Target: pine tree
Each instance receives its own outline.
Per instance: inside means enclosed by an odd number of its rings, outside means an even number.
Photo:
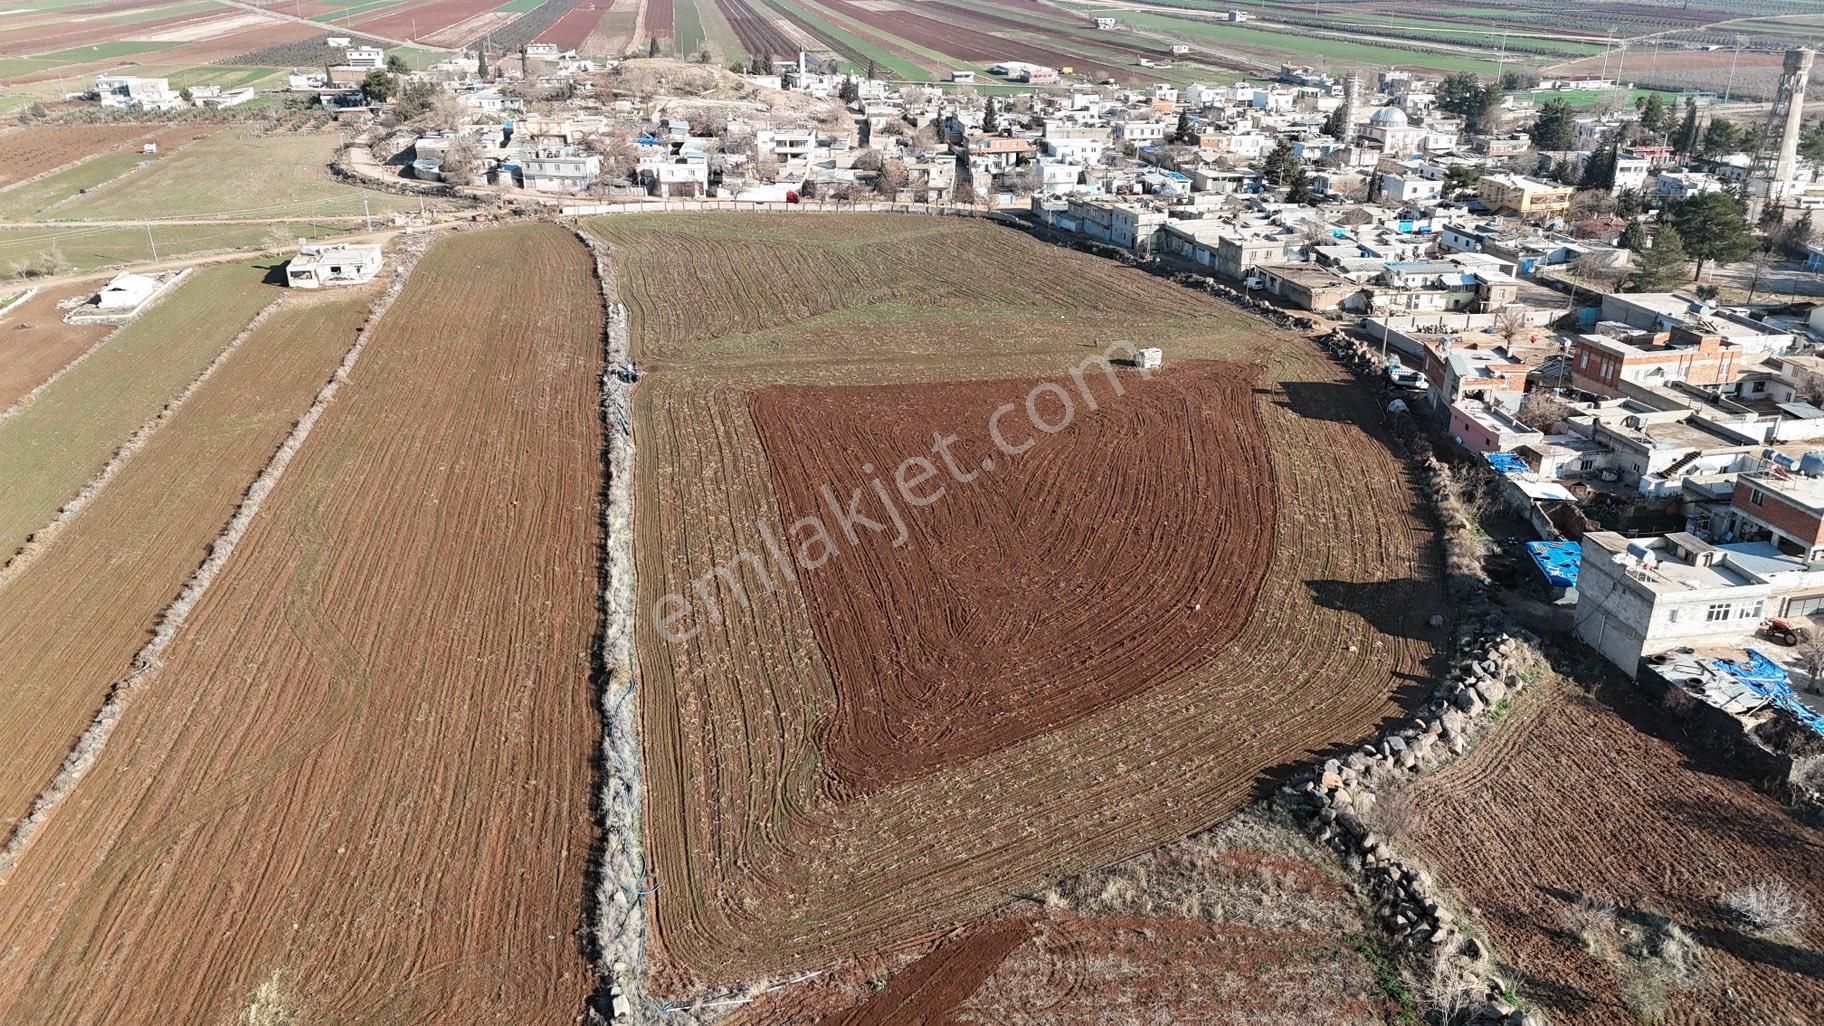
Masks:
[[[1371,203],[1380,201],[1384,189],[1383,176],[1377,171],[1371,171],[1368,178],[1365,196],[1366,201]]]
[[[1300,170],[1300,161],[1294,154],[1290,140],[1282,136],[1277,139],[1274,147],[1265,158],[1262,166],[1263,178],[1272,185],[1287,185]]]
[[[1639,119],[1642,127],[1656,134],[1665,132],[1669,126],[1670,116],[1666,103],[1660,94],[1655,92],[1648,95],[1641,106]]]
[[[1669,205],[1666,214],[1669,222],[1681,238],[1685,249],[1696,262],[1693,278],[1701,274],[1706,262],[1729,263],[1745,259],[1754,249],[1754,236],[1740,205],[1734,197],[1723,193],[1704,193]]]
[[[478,46],[476,52],[478,64],[477,76],[481,79],[486,80],[489,76],[489,70],[486,55],[482,47]]]
[[[873,81],[877,76],[876,59],[870,58],[868,61],[866,71],[866,78]]]
[[[1620,247],[1636,253],[1643,253],[1647,247],[1648,238],[1644,223],[1638,220],[1630,220],[1621,233],[1618,242]]]
[[[655,58],[659,56],[659,40],[655,37],[649,41],[648,58]]]
[[[1699,137],[1697,108],[1695,99],[1687,99],[1683,119],[1670,138],[1670,144],[1676,153],[1687,155],[1693,152]]]
[[[1616,145],[1612,142],[1598,147],[1586,161],[1577,185],[1581,189],[1595,189],[1607,191],[1613,188],[1616,168],[1617,154]]]
[[[1174,134],[1174,141],[1181,144],[1187,141],[1191,133],[1190,121],[1188,110],[1181,110],[1178,115],[1177,123]]]
[[[1660,229],[1653,238],[1653,245],[1639,256],[1639,268],[1629,281],[1629,288],[1634,291],[1661,292],[1677,288],[1687,280],[1687,270],[1690,261],[1677,228],[1668,225]]]
[[[1315,205],[1319,199],[1311,185],[1309,175],[1295,157],[1292,164],[1290,184],[1286,202],[1294,204]]]
[[[1345,122],[1347,111],[1347,105],[1340,105],[1328,115],[1321,129],[1324,134],[1338,140],[1342,139],[1348,127]]]
[[[1644,203],[1641,189],[1625,189],[1616,194],[1616,214],[1621,217],[1632,218],[1642,213],[1644,209]]]
[[[1563,151],[1572,147],[1575,113],[1567,102],[1561,99],[1550,99],[1542,106],[1529,134],[1536,148],[1542,151]]]
[[[992,134],[997,130],[998,126],[996,107],[995,101],[991,97],[985,100],[985,107],[982,122],[982,130],[984,134]]]

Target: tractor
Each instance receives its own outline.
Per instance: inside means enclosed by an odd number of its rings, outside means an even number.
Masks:
[[[1768,618],[1761,623],[1759,633],[1764,637],[1778,644],[1789,647],[1795,646],[1811,638],[1811,631],[1809,627],[1784,618]]]

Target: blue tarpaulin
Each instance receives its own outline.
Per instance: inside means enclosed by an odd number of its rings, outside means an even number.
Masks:
[[[1747,649],[1747,660],[1709,660],[1711,667],[1734,678],[1820,735],[1824,737],[1824,717],[1801,702],[1791,687],[1788,673],[1784,668],[1753,649]]]
[[[1511,453],[1499,452],[1484,453],[1485,458],[1494,470],[1503,474],[1528,474],[1532,472],[1530,466],[1518,456]]]
[[[1560,541],[1548,542],[1542,541],[1526,543],[1527,551],[1551,585],[1562,588],[1574,588],[1578,583],[1581,559],[1581,550],[1578,542]]]

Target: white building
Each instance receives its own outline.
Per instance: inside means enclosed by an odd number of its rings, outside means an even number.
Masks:
[[[1416,174],[1403,174],[1381,173],[1382,198],[1385,202],[1406,204],[1436,201],[1442,197],[1443,182]]]
[[[176,110],[187,106],[180,94],[171,88],[168,79],[102,75],[97,77],[95,89],[102,107],[131,110]]]
[[[579,193],[588,189],[601,175],[601,161],[599,156],[586,150],[573,147],[561,147],[540,150],[523,158],[520,162],[525,188],[546,192]]]
[[[1765,543],[1713,545],[1686,533],[1632,540],[1611,532],[1588,532],[1582,538],[1575,627],[1577,635],[1629,675],[1635,675],[1640,659],[1680,648],[1739,644],[1752,636],[1764,617],[1789,614],[1785,607],[1818,592],[1824,581],[1800,559],[1784,555]]]
[[[1700,172],[1682,170],[1662,172],[1658,179],[1657,195],[1668,200],[1678,200],[1707,193],[1724,191],[1725,183],[1715,176]]]
[[[380,47],[352,46],[345,51],[344,66],[362,70],[378,69],[385,67],[385,53]]]
[[[304,288],[359,284],[371,281],[382,267],[384,261],[381,245],[339,243],[319,245],[300,240],[298,254],[287,264],[287,282],[291,287]]]
[[[101,312],[120,313],[134,310],[159,291],[163,284],[155,278],[129,272],[118,274],[94,295],[94,304]]]

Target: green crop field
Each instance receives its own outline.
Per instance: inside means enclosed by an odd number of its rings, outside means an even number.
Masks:
[[[677,56],[687,58],[694,56],[703,47],[704,37],[701,21],[695,0],[674,0],[674,24],[673,51]]]
[[[1492,50],[1486,59],[1336,39],[1236,25],[1174,15],[1121,9],[1112,13],[1122,21],[1142,29],[1194,39],[1214,49],[1254,54],[1266,59],[1280,59],[1298,62],[1327,61],[1367,68],[1404,67],[1447,71],[1473,71],[1487,75],[1495,70],[1495,56]],[[1109,10],[1096,4],[1066,3],[1066,7],[1087,12]]]
[[[341,138],[329,133],[259,136],[244,130],[227,130],[189,146],[122,181],[111,182],[57,208],[57,217],[72,219],[236,218],[354,216],[364,213],[362,189],[332,179],[326,171]],[[380,192],[367,192],[367,209],[376,214],[419,207],[419,200]]]
[[[0,450],[8,455],[0,464],[0,548],[10,553],[91,480],[125,439],[204,369],[262,307],[276,297],[274,289],[259,284],[260,276],[243,265],[198,270],[152,309],[122,329],[96,353],[61,378],[37,400],[0,425]]]
[[[159,258],[170,259],[218,251],[275,249],[290,246],[298,238],[312,238],[345,233],[359,225],[346,220],[340,223],[292,222],[277,224],[171,225],[128,226],[114,225],[49,225],[39,228],[0,228],[0,280],[16,279],[23,270],[49,265],[64,271],[87,272],[152,259],[154,246]]]
[[[38,180],[21,184],[0,192],[0,216],[13,220],[23,220],[54,212],[50,209],[88,190],[96,188],[137,168],[142,162],[154,159],[137,152],[122,152],[98,156]]]

